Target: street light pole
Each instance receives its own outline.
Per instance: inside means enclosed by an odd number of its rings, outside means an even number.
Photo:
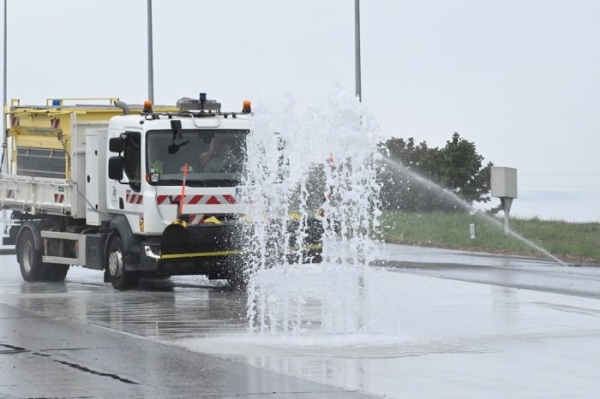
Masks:
[[[360,44],[360,0],[355,0],[355,74],[356,95],[360,101],[362,101],[361,78],[361,67]]]
[[[148,39],[148,99],[154,103],[154,87],[153,54],[153,42],[152,11],[152,0],[147,0],[147,17],[148,21],[147,23],[148,27],[148,31],[147,35]]]
[[[8,165],[8,158],[5,159],[6,152],[7,132],[7,117],[5,113],[7,105],[7,4],[8,0],[4,0],[3,31],[4,36],[3,39],[3,110],[2,114],[3,118],[3,122],[2,127],[3,127],[2,142],[2,154],[0,164],[0,171],[6,171],[9,169],[3,167]],[[6,217],[6,211],[3,211],[2,215],[4,220]]]
[[[7,4],[8,0],[4,0],[3,30],[4,35],[3,42],[3,113],[2,111],[3,120],[2,149],[2,153],[0,163],[0,172],[7,173],[8,171],[8,157],[5,158],[7,147],[7,117],[5,113],[7,105]],[[8,217],[6,208],[1,211],[1,221],[7,221]]]
[[[3,105],[6,106],[7,104],[7,1],[9,0],[4,0],[3,29],[4,36],[3,37]],[[4,132],[6,129],[6,119],[4,125]]]

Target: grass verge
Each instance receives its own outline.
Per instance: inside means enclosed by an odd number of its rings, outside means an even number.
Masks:
[[[600,223],[571,223],[563,221],[549,221],[537,219],[510,219],[510,229],[525,239],[524,240],[504,233],[504,219],[492,217],[478,213],[473,215],[465,214],[429,213],[415,214],[390,211],[385,211],[381,217],[383,238],[386,242],[402,244],[516,255],[544,257],[543,253],[533,246],[538,246],[564,261],[600,264]],[[470,228],[471,223],[474,227],[475,237],[471,239]]]

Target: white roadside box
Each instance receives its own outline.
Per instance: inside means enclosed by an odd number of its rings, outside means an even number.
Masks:
[[[504,210],[505,226],[505,233],[509,234],[509,214],[513,199],[517,197],[517,168],[501,167],[491,167],[491,190],[492,196],[500,198]]]
[[[504,198],[502,197],[513,198],[517,198],[517,168],[501,167],[494,167],[491,168],[491,191],[493,197]]]

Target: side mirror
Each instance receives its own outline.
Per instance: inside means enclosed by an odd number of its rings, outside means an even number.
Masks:
[[[123,179],[124,159],[120,156],[109,157],[108,169],[108,173],[109,179],[121,181]],[[112,138],[111,143],[112,145]]]
[[[182,125],[180,120],[170,120],[171,127],[173,134],[173,143],[169,146],[168,150],[169,154],[174,154],[178,151],[180,147],[188,143],[189,143],[189,138],[182,135],[181,131]]]
[[[113,137],[115,138],[110,138],[109,143],[109,151],[115,153],[120,153],[124,151],[125,143],[123,138],[119,137]]]

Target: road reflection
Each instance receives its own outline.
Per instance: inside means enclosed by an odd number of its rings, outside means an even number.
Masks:
[[[76,320],[117,330],[152,339],[171,341],[185,338],[211,336],[226,333],[237,333],[244,332],[247,324],[245,320],[246,294],[242,291],[231,289],[225,286],[201,286],[175,280],[157,281],[143,281],[136,290],[121,292],[115,291],[109,284],[90,284],[72,275],[65,283],[20,283],[20,295],[8,297],[20,308],[50,316]]]

